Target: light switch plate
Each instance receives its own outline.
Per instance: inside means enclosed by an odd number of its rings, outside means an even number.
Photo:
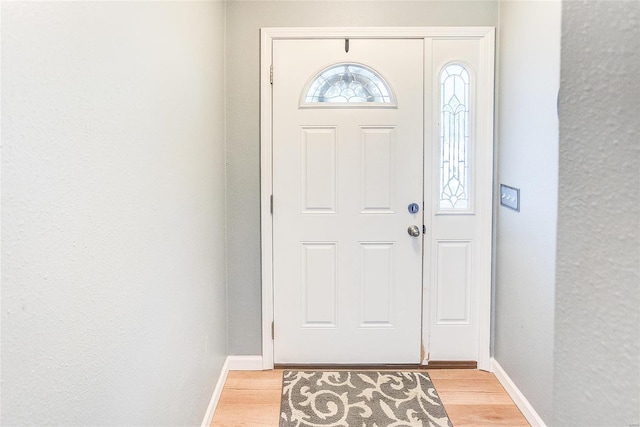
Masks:
[[[501,205],[519,212],[520,208],[519,198],[519,194],[520,190],[516,188],[501,184],[500,187],[500,201]]]

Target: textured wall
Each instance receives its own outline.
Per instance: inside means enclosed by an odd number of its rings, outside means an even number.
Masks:
[[[2,372],[2,425],[193,425],[201,422],[226,353],[224,226],[224,4],[207,2],[2,2]]]
[[[229,213],[227,224],[229,319],[230,328],[229,349],[232,354],[261,354],[261,294],[260,249],[259,112],[259,31],[260,27],[313,26],[462,26],[467,25],[496,26],[498,17],[498,2],[470,1],[370,1],[337,2],[329,1],[241,1],[227,3],[227,205]]]
[[[567,1],[563,3],[560,115],[559,200],[555,331],[554,425],[609,426],[640,425],[640,119],[640,80],[638,76],[640,60],[640,3],[635,1],[613,2],[585,2]]]
[[[497,90],[498,118],[498,181],[521,189],[521,211],[516,212],[500,206],[497,211],[494,346],[494,356],[543,419],[549,424],[552,419],[554,308],[558,166],[558,122],[556,104],[560,77],[561,1],[543,1],[502,2],[500,9],[498,86]]]

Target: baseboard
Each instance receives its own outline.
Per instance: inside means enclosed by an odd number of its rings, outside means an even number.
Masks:
[[[263,360],[262,356],[235,356],[231,355],[233,356],[228,356],[229,368],[230,371],[243,370],[263,370]]]
[[[229,371],[242,370],[264,370],[262,365],[263,361],[262,356],[227,356],[220,373],[206,412],[202,422],[201,427],[210,427],[217,405],[221,396]]]
[[[497,361],[491,358],[492,371],[498,380],[505,389],[511,398],[527,420],[533,427],[546,427],[545,423],[515,384]]]
[[[209,427],[212,422],[216,408],[222,393],[229,371],[229,357],[227,357],[223,365],[217,381],[211,398],[202,422],[201,427]]]

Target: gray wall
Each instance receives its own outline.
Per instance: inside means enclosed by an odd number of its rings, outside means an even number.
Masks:
[[[559,0],[546,2],[534,1],[512,1],[500,3],[499,60],[497,85],[498,125],[498,181],[521,189],[521,211],[516,212],[503,207],[498,208],[496,218],[496,256],[494,322],[494,357],[547,423],[552,421],[554,309],[558,168],[558,122],[556,106],[560,75],[561,4]]]
[[[1,373],[2,425],[193,425],[201,422],[226,353],[224,222],[224,4],[207,2],[2,2],[2,369]]]
[[[554,425],[640,425],[640,120],[640,80],[638,76],[640,60],[640,3],[635,1],[615,2],[583,2],[565,1],[563,7],[560,114],[559,189],[555,340]]]
[[[260,27],[312,26],[496,26],[498,22],[498,2],[468,1],[426,1],[422,2],[380,1],[327,2],[309,1],[236,1],[227,3],[227,208],[229,213],[227,224],[229,319],[230,332],[229,349],[231,354],[261,354],[261,281],[260,272],[259,101],[259,31]]]

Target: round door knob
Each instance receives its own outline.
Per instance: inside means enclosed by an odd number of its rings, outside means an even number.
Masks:
[[[409,227],[407,231],[410,236],[414,237],[418,237],[420,234],[420,230],[418,226],[417,225],[413,225]]]

